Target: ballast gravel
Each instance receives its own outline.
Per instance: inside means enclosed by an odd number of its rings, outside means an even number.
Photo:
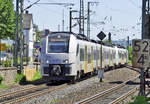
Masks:
[[[104,77],[103,82],[99,82],[99,80],[97,76],[93,77],[87,79],[76,83],[77,84],[68,85],[68,87],[67,88],[55,91],[52,92],[43,96],[38,97],[23,103],[24,104],[74,104],[74,103],[83,99],[91,96],[108,89],[119,84],[124,81],[128,80],[138,75],[138,73],[130,69],[126,68],[119,68],[114,70],[108,71],[104,73]]]

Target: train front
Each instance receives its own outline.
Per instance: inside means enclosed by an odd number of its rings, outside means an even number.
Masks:
[[[69,33],[51,33],[45,38],[45,42],[43,42],[42,53],[41,64],[42,72],[42,76],[48,80],[48,81],[55,80],[68,80],[72,79],[74,75],[73,72],[72,67],[74,62],[73,61],[73,57],[75,57],[74,49],[76,49],[73,47],[76,47],[75,42],[76,41],[74,36]],[[74,41],[72,44],[71,41]],[[72,59],[69,58],[72,57]],[[71,47],[73,48],[68,48]]]

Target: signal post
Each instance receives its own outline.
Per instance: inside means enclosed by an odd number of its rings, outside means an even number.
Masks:
[[[102,30],[97,36],[101,41],[101,69],[98,70],[98,78],[100,78],[100,82],[102,82],[103,75],[104,71],[102,68],[102,41],[106,36],[104,32]]]

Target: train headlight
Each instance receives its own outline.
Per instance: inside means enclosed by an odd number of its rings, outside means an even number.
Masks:
[[[50,61],[48,60],[46,61],[47,65]]]
[[[69,63],[69,60],[67,59],[63,61],[67,64]]]

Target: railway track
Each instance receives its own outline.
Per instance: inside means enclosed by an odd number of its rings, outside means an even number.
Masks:
[[[130,92],[129,91],[134,89],[136,86],[136,90],[139,86],[140,85],[132,85],[135,84],[131,82],[133,81],[135,82],[139,81],[139,77],[138,79],[139,76],[136,77],[125,82],[121,84],[111,88],[107,90],[102,92],[90,97],[75,103],[76,104],[100,104],[98,103],[105,104],[110,104],[108,103],[113,104],[118,104],[114,102],[116,101],[115,100],[126,93],[126,92]]]
[[[135,88],[126,93],[113,101],[108,104],[118,104],[125,100],[127,98],[135,93],[136,93],[139,88],[140,87],[135,87]]]
[[[56,90],[62,89],[68,86],[66,85],[68,84],[62,84],[64,85],[54,86],[48,86],[44,85],[31,87],[16,91],[11,92],[9,93],[1,94],[0,97],[0,104],[14,104],[24,102],[30,99],[46,94]]]
[[[137,68],[135,68],[130,65],[122,65],[125,67],[135,71],[139,73],[141,72],[141,70]]]

